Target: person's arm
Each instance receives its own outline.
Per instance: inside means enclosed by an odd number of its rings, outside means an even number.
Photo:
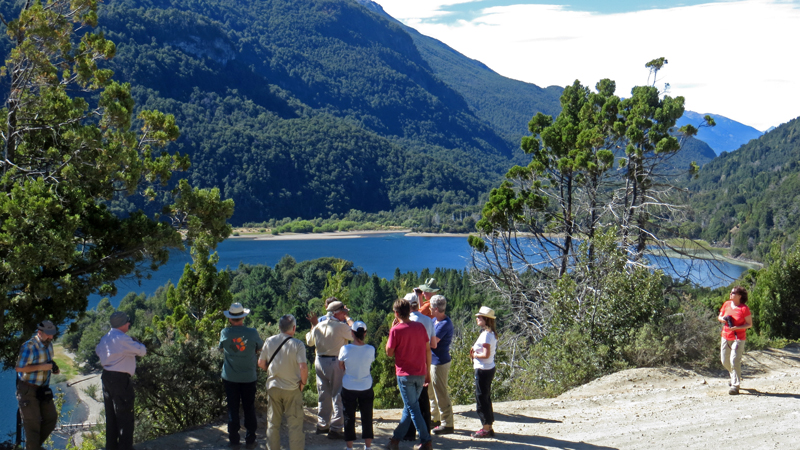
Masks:
[[[491,354],[491,347],[489,343],[483,343],[482,346],[482,350],[479,352],[475,352],[473,357],[476,359],[486,359],[490,358]]]
[[[753,324],[752,319],[752,315],[749,315],[745,317],[745,323],[742,325],[735,326],[729,329],[734,330],[745,330],[751,328]]]
[[[43,364],[27,365],[20,367],[15,368],[16,372],[23,373],[29,373],[33,372],[51,370],[52,368],[52,363],[41,363]]]
[[[432,335],[430,336],[429,345],[430,349],[434,349],[437,347],[438,341],[435,334],[435,327],[434,327]]]
[[[257,363],[259,368],[260,368],[265,371],[267,371],[268,370],[267,365],[267,361],[263,359],[258,359],[258,361]]]
[[[432,354],[431,349],[429,341],[427,344],[426,342],[426,369],[427,367],[424,384],[426,385],[430,383],[431,381],[430,374],[432,362]]]
[[[318,318],[317,314],[312,311],[308,311],[310,312],[306,316],[310,323],[311,323],[312,329],[318,324]]]
[[[299,364],[300,370],[300,375],[301,379],[300,384],[300,390],[302,391],[305,386],[307,385],[308,375],[308,367],[307,363],[304,362]]]
[[[727,301],[726,301],[721,308],[718,317],[718,322],[725,324],[727,323],[723,320],[724,315],[725,307],[727,303]]]
[[[391,357],[395,357],[394,332],[393,334],[394,329],[390,329],[389,336],[387,340],[385,351],[386,349],[386,352],[387,356]]]

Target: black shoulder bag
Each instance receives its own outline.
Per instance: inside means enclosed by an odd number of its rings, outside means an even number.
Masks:
[[[267,364],[267,370],[268,370],[271,363],[279,351],[285,343],[292,339],[292,337],[287,337],[278,347],[272,355],[269,360]]]

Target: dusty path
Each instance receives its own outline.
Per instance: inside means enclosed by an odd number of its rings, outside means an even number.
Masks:
[[[440,449],[564,449],[587,450],[623,449],[800,449],[800,346],[794,345],[781,350],[770,350],[746,353],[744,360],[744,382],[741,396],[727,395],[727,377],[709,377],[680,369],[637,369],[620,372],[597,380],[554,399],[495,403],[497,438],[485,440],[473,440],[468,434],[480,426],[472,406],[455,407],[457,434],[434,438],[434,447]],[[138,450],[177,449],[227,449],[225,425],[217,424],[136,445]],[[376,441],[372,448],[383,449],[399,417],[399,410],[375,411]],[[306,411],[306,450],[343,449],[345,444],[314,435],[313,411]],[[260,448],[266,448],[263,443],[264,417],[259,420]],[[403,442],[400,449],[410,449],[413,443]],[[356,441],[355,449],[364,449],[363,442]]]

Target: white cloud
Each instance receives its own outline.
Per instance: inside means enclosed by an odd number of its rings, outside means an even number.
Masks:
[[[643,64],[656,57],[666,56],[670,62],[659,75],[659,86],[670,82],[672,95],[683,95],[687,100],[687,108],[696,112],[720,114],[762,130],[800,116],[800,63],[791,50],[800,39],[800,10],[791,2],[762,0],[751,0],[606,15],[566,10],[556,5],[520,5],[486,8],[477,18],[449,24],[433,23],[424,19],[441,15],[441,6],[465,2],[454,0],[382,0],[381,4],[388,13],[424,34],[439,39],[467,56],[481,61],[502,75],[544,86],[569,84],[577,78],[584,84],[593,85],[602,77],[616,80],[619,95],[625,96],[634,85],[646,83],[648,73]]]

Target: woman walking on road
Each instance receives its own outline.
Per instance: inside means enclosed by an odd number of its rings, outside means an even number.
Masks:
[[[475,438],[486,438],[495,436],[492,426],[494,419],[491,398],[491,384],[495,374],[495,364],[494,360],[497,344],[496,319],[494,310],[483,305],[476,315],[476,321],[482,332],[473,346],[470,350],[470,356],[473,362],[475,382],[476,406],[478,415],[481,421],[482,428],[470,435]]]
[[[730,372],[729,395],[738,395],[741,379],[741,361],[745,348],[746,330],[752,326],[752,318],[750,310],[746,305],[748,294],[744,287],[736,286],[730,292],[729,300],[722,305],[718,319],[724,325],[721,335],[720,355],[722,364]]]
[[[356,410],[361,411],[362,437],[365,441],[365,449],[370,449],[374,435],[372,417],[373,413],[374,393],[372,386],[373,382],[370,371],[372,363],[375,359],[375,348],[364,343],[367,329],[366,324],[361,321],[355,321],[351,327],[354,339],[352,344],[348,344],[342,347],[338,357],[340,366],[345,371],[342,383],[342,399],[344,411],[344,432],[347,450],[353,450],[353,442],[356,438],[355,427],[355,420]]]

